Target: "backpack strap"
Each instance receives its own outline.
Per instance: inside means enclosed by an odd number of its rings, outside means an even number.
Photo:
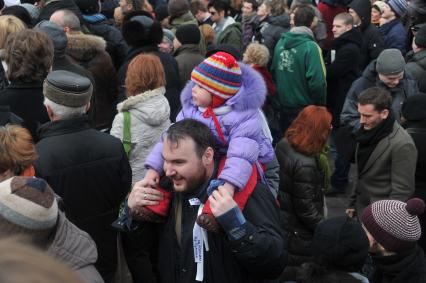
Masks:
[[[126,155],[129,157],[129,156],[131,149],[131,140],[130,123],[131,123],[130,119],[130,115],[129,111],[123,111],[124,122],[123,129],[123,144]]]

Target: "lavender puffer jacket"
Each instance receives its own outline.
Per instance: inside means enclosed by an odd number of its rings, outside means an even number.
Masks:
[[[245,186],[251,174],[252,164],[258,161],[265,164],[273,160],[274,154],[270,139],[263,133],[262,126],[263,121],[259,109],[264,103],[266,92],[266,87],[262,77],[254,70],[243,63],[239,63],[242,73],[243,84],[238,92],[231,98],[226,101],[224,106],[217,110],[225,113],[218,113],[216,114],[223,133],[228,144],[224,145],[220,140],[212,118],[207,118],[203,117],[203,113],[193,104],[192,97],[192,88],[195,84],[190,81],[183,90],[181,94],[182,109],[175,121],[191,118],[199,121],[208,126],[214,134],[222,148],[227,148],[227,158],[224,168],[219,177],[221,179],[232,184],[240,189]],[[153,149],[145,161],[145,166],[154,169],[162,175],[163,170],[163,160],[161,155],[163,143],[159,142]]]

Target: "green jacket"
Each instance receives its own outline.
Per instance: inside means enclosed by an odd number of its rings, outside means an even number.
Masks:
[[[307,34],[298,33],[294,33],[290,31],[282,35],[275,48],[271,70],[276,84],[280,102],[282,106],[293,108],[301,108],[311,104],[320,105],[325,105],[326,101],[326,81],[325,68],[320,48],[311,36]]]
[[[219,44],[227,44],[231,45],[237,49],[237,50],[242,51],[242,44],[243,46],[242,37],[242,29],[241,24],[236,22],[236,23],[231,24],[224,29],[219,35],[217,38],[216,43]]]

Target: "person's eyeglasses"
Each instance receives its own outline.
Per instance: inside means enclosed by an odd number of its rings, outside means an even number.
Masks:
[[[417,32],[420,28],[419,26],[414,26],[412,27],[411,28],[412,33],[413,32]]]

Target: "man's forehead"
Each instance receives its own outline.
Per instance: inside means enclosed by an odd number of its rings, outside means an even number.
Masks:
[[[166,149],[168,151],[165,153],[178,154],[182,154],[187,155],[189,151],[190,152],[195,152],[195,143],[192,138],[188,137],[185,137],[177,139],[171,139],[168,137],[166,137],[163,144],[163,153]],[[184,156],[187,157],[189,156]]]

